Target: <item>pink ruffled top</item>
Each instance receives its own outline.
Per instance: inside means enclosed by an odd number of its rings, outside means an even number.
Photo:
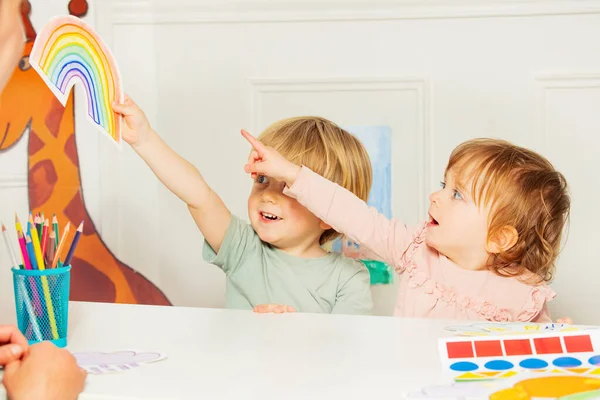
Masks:
[[[427,231],[425,223],[411,229],[397,219],[390,220],[345,189],[303,166],[293,186],[285,189],[284,193],[296,199],[318,217],[349,238],[365,247],[382,260],[393,266],[400,277],[398,297],[394,312],[395,316],[494,321],[520,321],[551,322],[547,302],[555,297],[554,291],[545,284],[532,285],[525,282],[532,276],[502,277],[488,270],[474,271],[461,268],[425,243]]]

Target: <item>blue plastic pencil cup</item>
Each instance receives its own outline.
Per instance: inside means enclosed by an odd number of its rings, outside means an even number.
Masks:
[[[68,311],[70,288],[70,275],[71,265],[59,268],[40,270],[12,269],[17,322],[19,329],[31,344],[43,341],[50,341],[59,347],[65,347],[67,343]]]

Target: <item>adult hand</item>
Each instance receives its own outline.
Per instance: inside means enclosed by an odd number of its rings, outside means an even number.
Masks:
[[[0,325],[0,367],[19,359],[27,353],[29,347],[28,342],[15,325]]]
[[[77,365],[74,357],[67,350],[61,349],[50,342],[42,342],[30,346],[28,355],[21,360],[13,361],[5,366],[3,382],[7,392],[7,397],[12,400],[29,400],[33,399],[48,400],[76,400],[84,387],[86,372]]]

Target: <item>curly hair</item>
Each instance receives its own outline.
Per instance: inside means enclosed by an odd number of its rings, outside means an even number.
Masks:
[[[482,138],[467,141],[454,148],[445,172],[452,170],[462,183],[470,181],[470,188],[475,204],[489,207],[488,240],[496,235],[506,226],[513,226],[519,235],[515,245],[492,256],[490,268],[501,276],[519,276],[524,274],[526,270],[534,274],[532,279],[539,282],[552,280],[555,268],[555,263],[560,250],[563,230],[569,219],[570,211],[570,198],[565,177],[545,158],[533,151],[502,140]]]
[[[320,175],[350,191],[362,200],[367,201],[372,183],[372,168],[369,156],[365,148],[358,138],[325,118],[308,116],[283,119],[269,126],[258,138],[265,145],[275,149],[290,161],[298,165],[304,165]],[[341,235],[334,230],[329,228],[320,236],[321,245]]]

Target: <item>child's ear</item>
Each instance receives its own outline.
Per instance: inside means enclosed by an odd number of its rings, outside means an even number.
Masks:
[[[326,231],[327,230],[332,229],[332,227],[331,226],[327,224],[322,221],[320,221],[320,228]]]
[[[519,236],[517,230],[512,226],[506,224],[499,232],[489,239],[486,245],[486,250],[488,253],[495,254],[505,251],[513,247],[517,242]]]

